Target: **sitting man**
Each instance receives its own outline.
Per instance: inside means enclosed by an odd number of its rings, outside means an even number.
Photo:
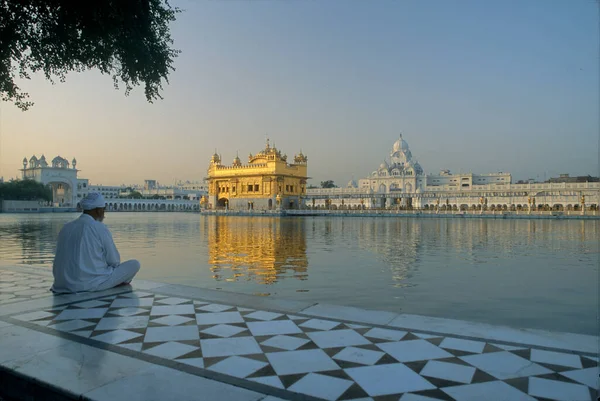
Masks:
[[[51,290],[56,293],[70,293],[86,291],[102,291],[123,284],[128,284],[140,269],[140,263],[136,260],[130,260],[120,264],[120,255],[115,245],[110,231],[103,223],[106,203],[100,193],[89,193],[80,203],[84,213],[77,219],[64,225],[59,234],[57,247],[53,267],[54,283]]]

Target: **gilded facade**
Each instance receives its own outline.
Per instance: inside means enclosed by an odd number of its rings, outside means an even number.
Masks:
[[[243,164],[237,155],[231,165],[223,165],[220,155],[216,153],[212,156],[208,170],[208,181],[209,193],[208,202],[204,206],[210,208],[225,208],[235,210],[252,210],[295,209],[299,207],[306,192],[307,168],[307,157],[301,153],[294,156],[293,163],[288,163],[287,155],[281,153],[275,146],[271,147],[267,139],[266,147],[258,153],[249,155],[247,164]]]

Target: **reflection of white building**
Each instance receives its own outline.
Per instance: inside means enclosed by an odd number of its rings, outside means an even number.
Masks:
[[[71,163],[66,159],[59,156],[55,157],[49,165],[44,155],[38,159],[35,155],[28,160],[23,158],[23,169],[21,169],[23,179],[31,179],[48,186],[52,187],[53,203],[62,206],[69,206],[74,207],[77,203],[77,192],[79,181],[77,177],[78,170],[76,168],[77,161],[74,158]]]
[[[587,207],[598,208],[600,183],[596,182],[560,183],[527,183],[513,184],[511,174],[502,172],[487,174],[453,174],[447,169],[438,174],[425,174],[419,163],[414,159],[407,143],[401,136],[394,144],[388,160],[384,160],[382,164],[366,178],[349,182],[346,188],[307,189],[307,206],[343,208],[393,208],[398,207],[421,208],[448,208],[454,210],[465,210],[484,207],[490,209],[516,210],[528,208],[529,202],[534,203],[534,208],[575,209],[580,208],[583,195]]]

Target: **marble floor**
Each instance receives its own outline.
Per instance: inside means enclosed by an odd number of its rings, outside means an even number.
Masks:
[[[52,294],[47,290],[52,286],[52,281],[50,277],[27,273],[16,272],[8,270],[0,270],[0,305],[9,303],[50,296]]]
[[[465,338],[460,336],[314,316],[303,310],[295,314],[274,309],[267,310],[212,301],[200,298],[162,293],[160,288],[131,291],[62,304],[58,303],[0,316],[0,347],[5,340],[1,332],[17,328],[56,337],[91,348],[89,352],[122,356],[197,377],[248,390],[251,399],[379,400],[424,401],[439,400],[472,401],[565,400],[596,400],[599,372],[597,355],[523,345],[511,341]],[[41,368],[39,363],[29,366],[20,359],[4,361],[0,351],[0,363],[10,369],[16,369],[25,374]],[[86,388],[71,390],[100,399],[111,392],[101,387],[86,394]],[[123,382],[121,390],[127,392],[132,383]]]

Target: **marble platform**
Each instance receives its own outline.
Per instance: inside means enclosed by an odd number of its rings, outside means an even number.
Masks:
[[[440,400],[471,401],[567,400],[597,400],[599,385],[599,338],[594,336],[509,328],[469,322],[269,298],[139,280],[125,286],[102,292],[55,296],[44,290],[51,280],[49,271],[25,266],[0,266],[0,393],[10,397],[11,386],[36,389],[39,399],[126,400],[379,400],[423,401]]]

